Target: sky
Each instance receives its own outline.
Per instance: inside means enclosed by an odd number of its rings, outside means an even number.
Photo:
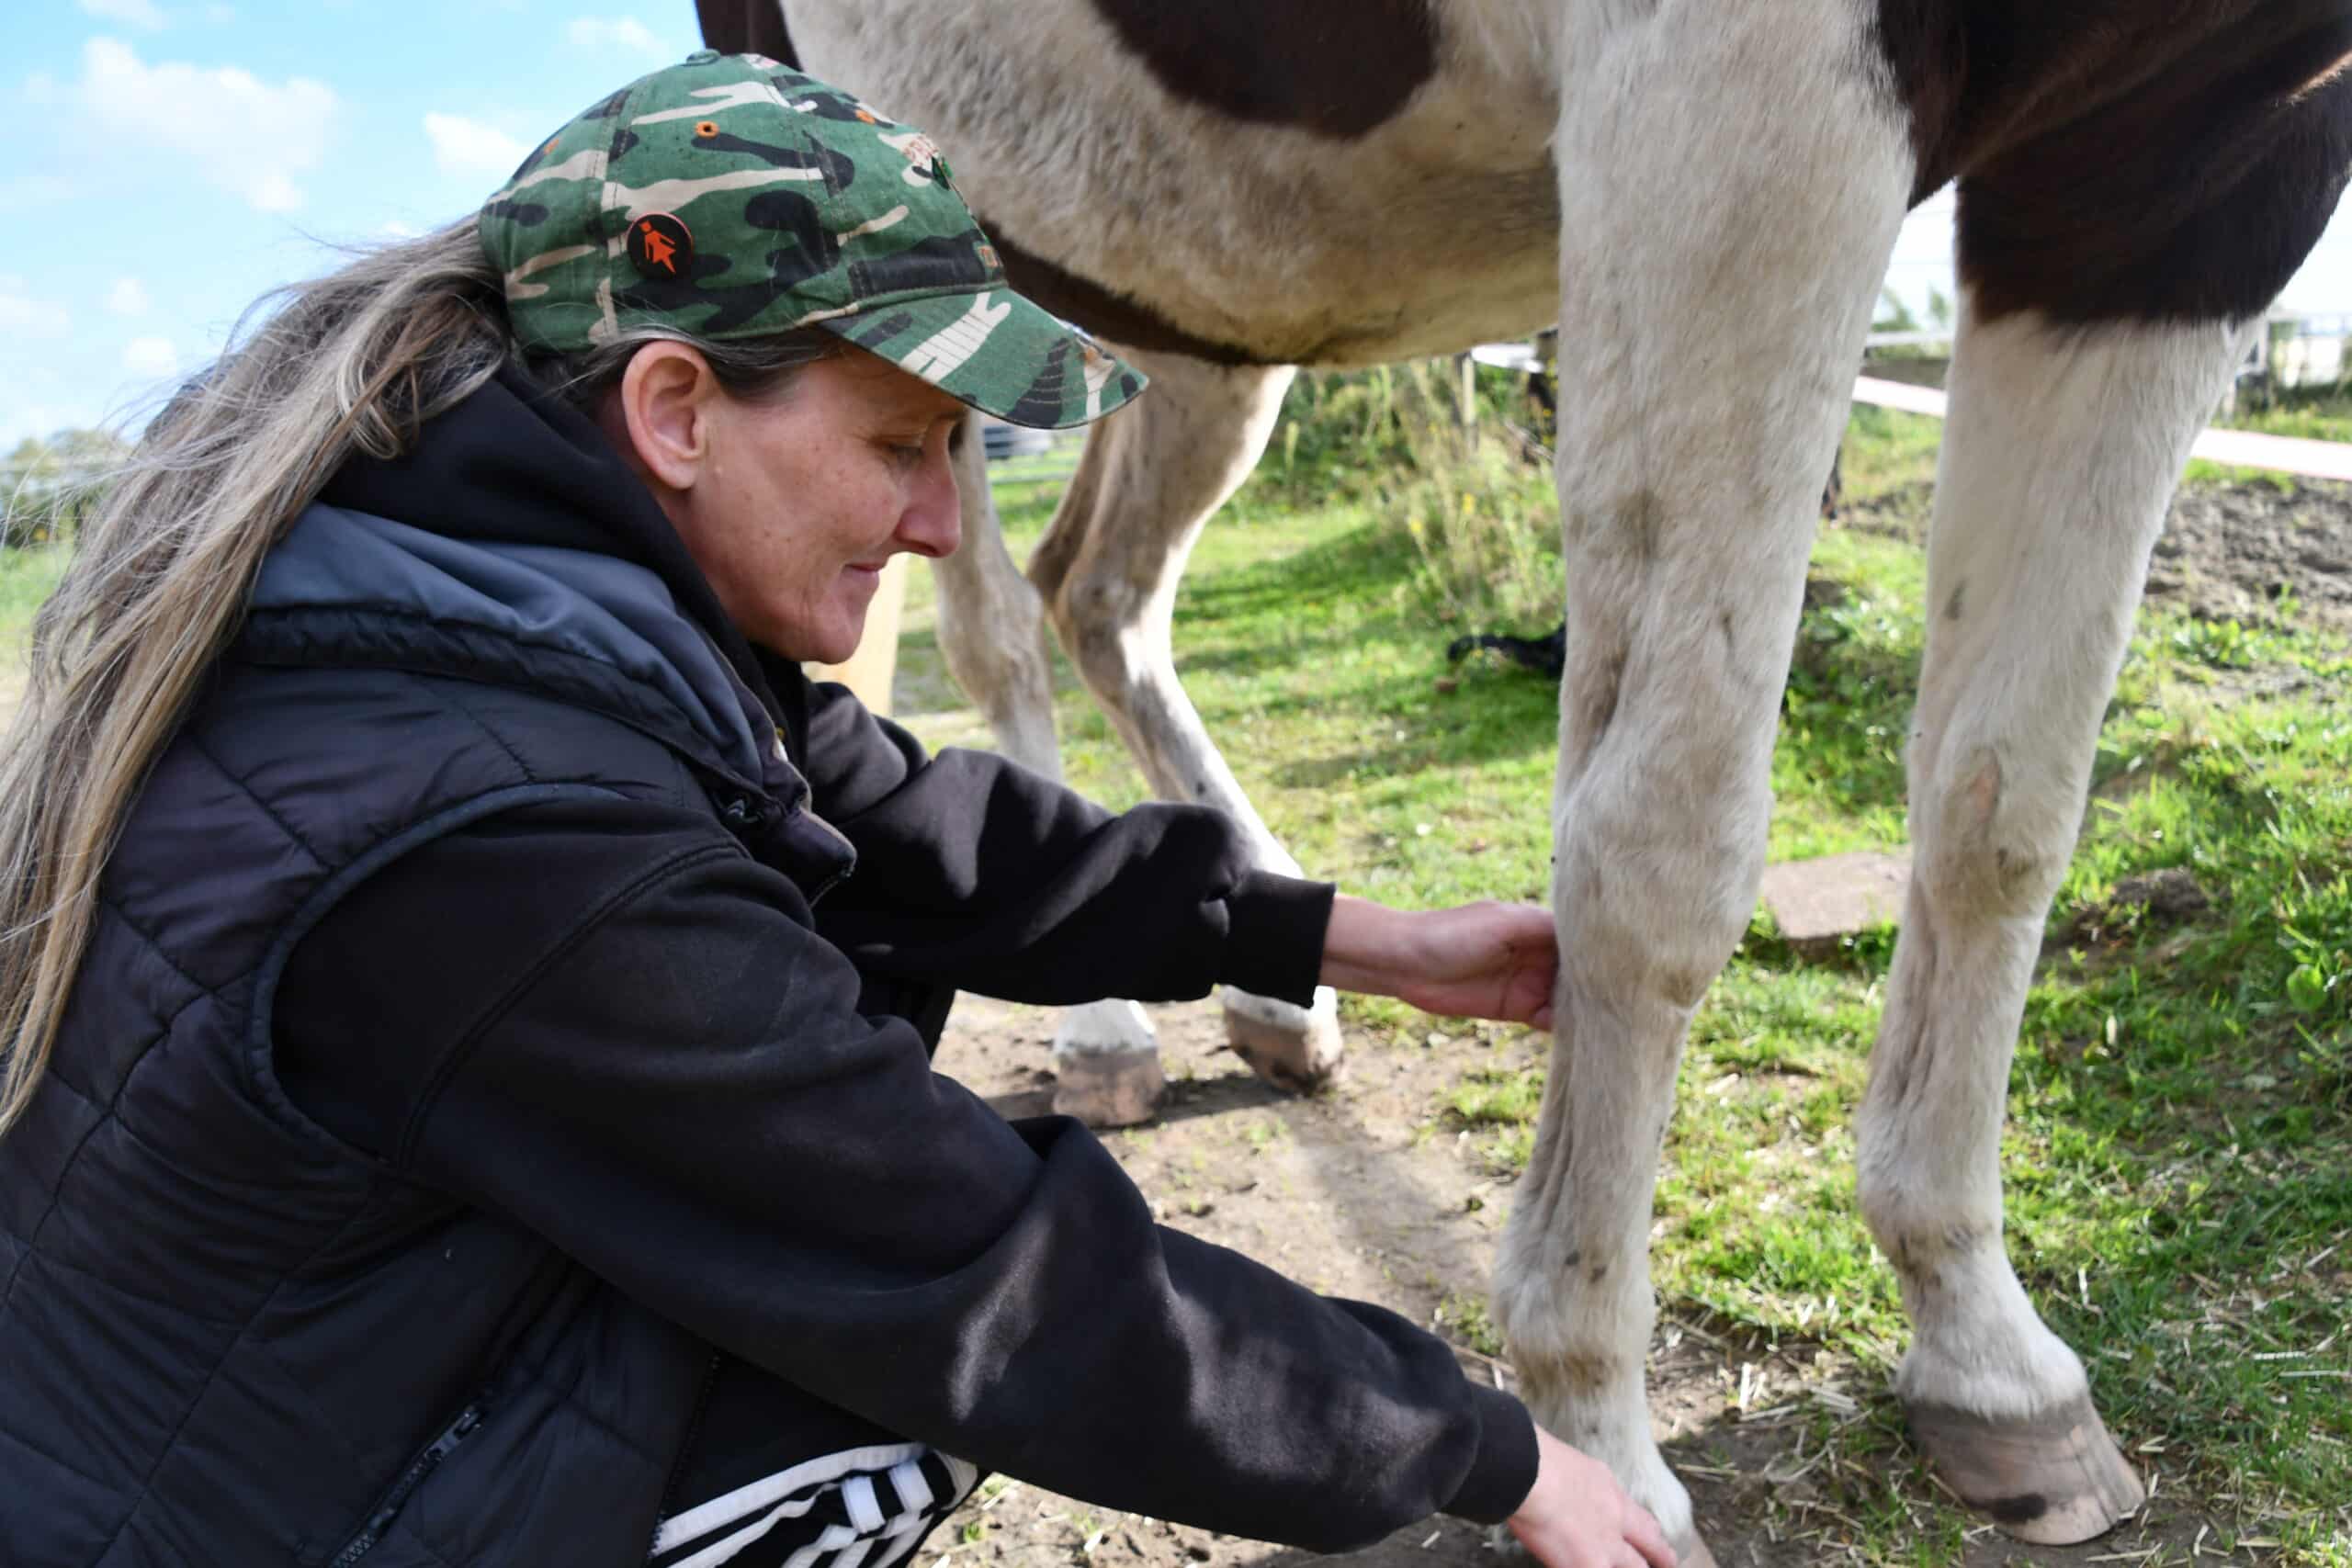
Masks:
[[[17,128],[14,165],[0,171],[0,212],[7,215],[12,242],[0,249],[0,452],[27,436],[110,422],[134,429],[173,383],[216,355],[242,310],[274,285],[330,269],[338,247],[420,231],[473,210],[537,141],[615,87],[700,45],[689,0],[13,0],[0,29],[0,114]],[[1888,278],[1916,307],[1932,284],[1950,291],[1949,193],[1914,213],[1897,246]],[[2284,299],[2309,311],[2352,311],[2352,213],[2339,219]]]

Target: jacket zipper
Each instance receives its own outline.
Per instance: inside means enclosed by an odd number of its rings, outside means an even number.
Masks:
[[[449,1454],[482,1424],[486,1398],[478,1398],[467,1405],[447,1427],[419,1452],[374,1509],[362,1528],[330,1562],[327,1568],[349,1568],[379,1542],[412,1494]]]
[[[662,1525],[677,1503],[677,1491],[695,1448],[724,1358],[724,1352],[714,1352],[710,1357],[701,1377],[689,1422],[667,1478],[654,1527],[654,1534],[649,1541],[646,1561],[652,1562]]]

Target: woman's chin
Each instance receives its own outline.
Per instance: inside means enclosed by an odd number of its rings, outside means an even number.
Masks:
[[[837,665],[846,662],[855,652],[861,641],[865,616],[862,604],[854,616],[835,617],[831,626],[811,631],[802,641],[807,650],[796,656],[802,662]]]

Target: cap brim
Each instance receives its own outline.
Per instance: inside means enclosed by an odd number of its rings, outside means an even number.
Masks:
[[[816,323],[943,389],[964,403],[1016,425],[1061,429],[1088,423],[1132,400],[1148,384],[1147,378],[1083,334],[1009,288],[1000,288],[877,305]]]

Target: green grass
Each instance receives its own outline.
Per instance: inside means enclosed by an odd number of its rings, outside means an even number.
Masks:
[[[2281,435],[2335,442],[2352,442],[2352,386],[2339,385],[2335,387],[2290,389],[2270,404],[2259,407],[2245,406],[2215,422],[2230,427]]]
[[[24,682],[23,666],[34,613],[57,585],[70,557],[65,547],[51,545],[0,550],[0,717],[13,709]]]
[[[51,546],[0,550],[0,637],[12,639],[11,647],[20,647],[36,610],[53,590],[63,572],[69,558],[67,547]]]
[[[2098,791],[2050,921],[2050,951],[2027,1002],[2005,1136],[2009,1254],[2051,1325],[2083,1351],[2109,1425],[2176,1498],[2193,1498],[2223,1540],[2275,1540],[2289,1561],[2340,1564],[2352,1491],[2352,727],[2346,646],[2311,633],[2210,625],[2144,612],[2099,745]],[[1357,892],[1408,906],[1544,895],[1555,710],[1550,684],[1496,663],[1444,664],[1444,641],[1482,611],[1440,581],[1411,527],[1448,477],[1406,474],[1332,486],[1328,500],[1263,477],[1201,539],[1178,606],[1178,661],[1191,695],[1255,804],[1304,864]],[[1892,1278],[1856,1212],[1851,1128],[1893,948],[1891,931],[1866,932],[1828,960],[1798,959],[1761,917],[1694,1021],[1658,1195],[1655,1278],[1668,1310],[1770,1343],[1816,1348],[1822,1378],[1877,1391],[1906,1337]],[[1913,541],[1864,509],[1858,526],[1822,534],[1812,571],[1836,588],[1803,618],[1773,773],[1775,860],[1904,841],[1902,750],[1916,687],[1924,563]],[[1891,1403],[1866,1392],[1858,1416],[1823,1423],[1865,1561],[1954,1561],[1970,1522],[1907,1467]],[[1849,502],[1926,502],[1936,422],[1861,409],[1846,446]],[[1527,1159],[1542,1071],[1475,1066],[1434,1106],[1506,1171]],[[1145,795],[1115,737],[1063,670],[1057,706],[1070,782],[1114,806]],[[979,739],[944,686],[928,631],[922,584],[901,658],[916,729],[934,740]],[[2121,879],[2177,866],[2192,872],[2215,903],[2182,924],[2109,904]],[[1410,1009],[1353,999],[1351,1018],[1402,1041],[1429,1029]],[[1043,524],[1050,491],[1008,509],[1017,559]]]

